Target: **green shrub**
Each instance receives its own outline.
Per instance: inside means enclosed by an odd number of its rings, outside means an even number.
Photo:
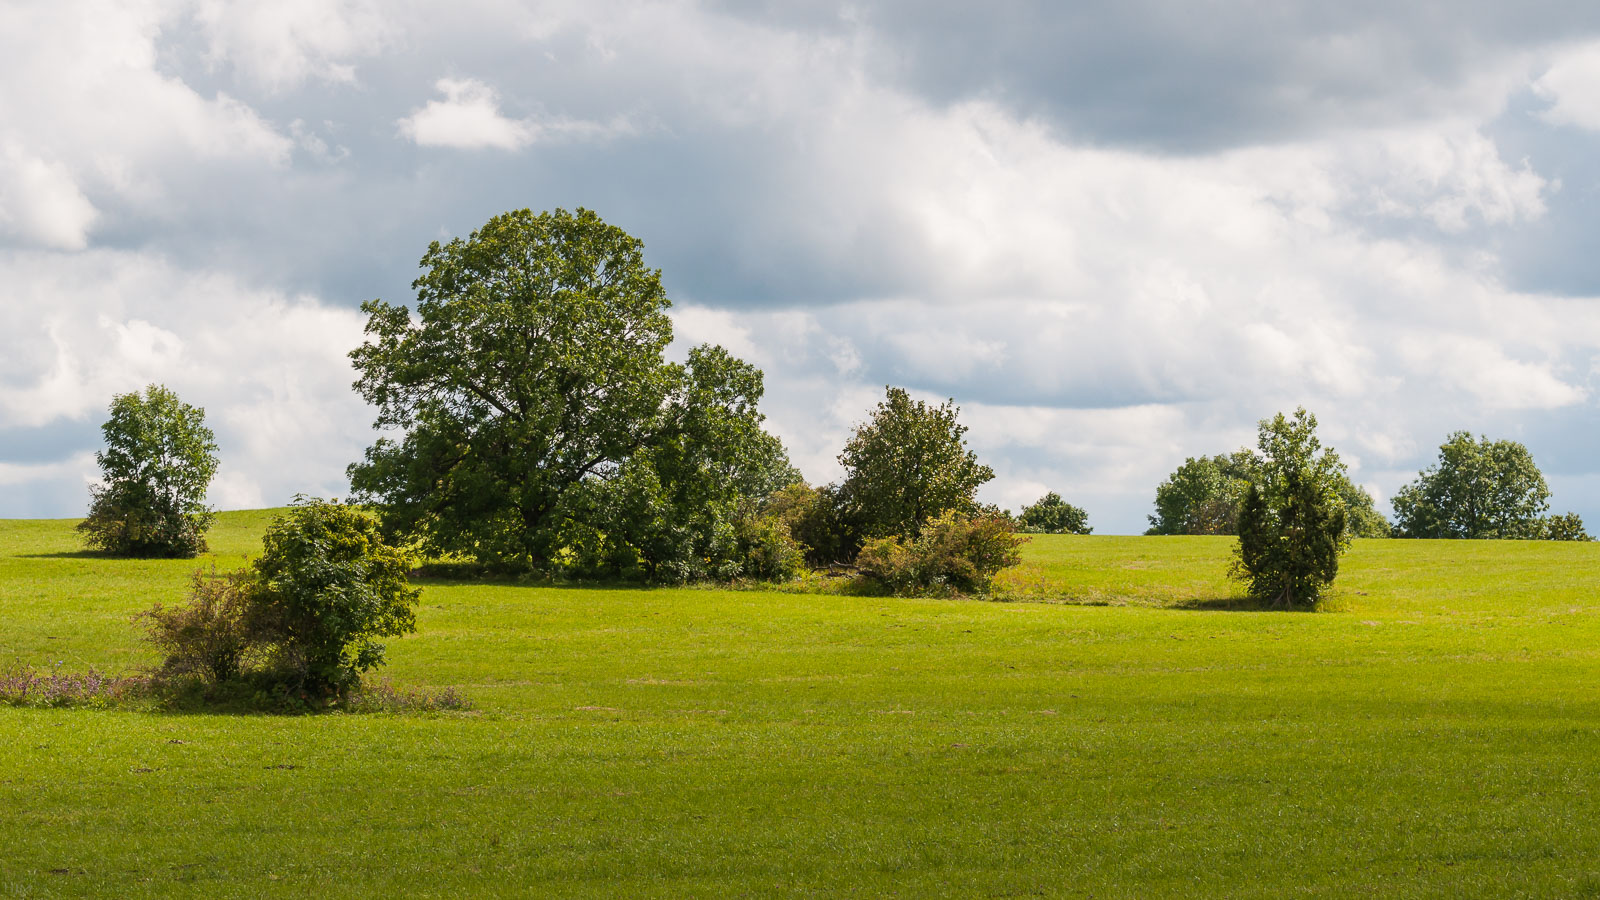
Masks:
[[[409,586],[405,575],[414,563],[408,552],[384,543],[375,520],[361,510],[333,502],[297,497],[291,509],[268,525],[263,554],[242,571],[225,575],[196,573],[187,605],[169,609],[159,605],[145,614],[149,639],[164,653],[157,675],[172,688],[232,702],[258,694],[281,699],[300,696],[314,703],[342,697],[360,684],[361,674],[383,663],[385,647],[374,639],[414,632],[414,607],[421,592]]]
[[[1251,597],[1286,609],[1299,604],[1314,605],[1336,578],[1340,556],[1349,545],[1346,510],[1339,495],[1339,480],[1345,473],[1344,465],[1332,448],[1324,448],[1315,434],[1317,419],[1301,407],[1292,418],[1280,414],[1259,423],[1258,440],[1262,458],[1259,482],[1248,484],[1238,517],[1238,541],[1230,574],[1246,583]]]
[[[142,558],[193,558],[206,550],[204,535],[215,515],[209,511],[185,513],[167,498],[155,496],[138,485],[112,484],[105,486],[91,486],[91,504],[88,516],[76,527],[90,547],[115,555]]]
[[[1020,562],[1020,547],[1027,539],[1017,535],[1012,524],[1004,518],[993,516],[970,517],[957,511],[947,511],[928,523],[919,537],[911,539],[885,538],[868,542],[856,559],[863,576],[895,594],[981,593],[987,591],[998,571]]]
[[[213,566],[210,573],[195,571],[186,606],[168,607],[158,604],[138,617],[145,620],[148,640],[163,654],[163,662],[155,674],[162,681],[190,677],[214,684],[234,679],[240,675],[251,642],[245,627],[251,603],[250,583],[243,572],[219,574]]]
[[[853,559],[860,549],[861,541],[858,531],[847,519],[839,489],[834,487],[813,488],[797,482],[773,494],[766,501],[764,513],[785,525],[794,541],[798,543],[807,564],[820,567]]]
[[[384,662],[385,647],[374,639],[415,631],[414,608],[421,592],[409,586],[406,575],[415,562],[407,552],[384,542],[376,520],[360,509],[318,499],[297,497],[290,511],[267,527],[263,555],[253,562],[249,627],[252,638],[265,646],[283,682],[305,691],[338,695],[359,682],[360,674]]]
[[[736,553],[743,577],[767,581],[788,581],[797,576],[804,568],[805,560],[803,548],[791,535],[789,527],[775,515],[746,515],[736,522]]]

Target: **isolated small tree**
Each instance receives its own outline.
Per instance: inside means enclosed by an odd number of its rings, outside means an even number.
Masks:
[[[1093,530],[1087,523],[1087,513],[1082,509],[1066,502],[1056,492],[1048,492],[1033,505],[1024,506],[1017,520],[1020,531],[1027,533],[1062,534],[1090,534]]]
[[[1542,537],[1541,516],[1548,507],[1550,490],[1526,446],[1510,440],[1491,441],[1486,437],[1476,441],[1468,431],[1454,432],[1440,448],[1438,463],[1419,473],[1417,480],[1400,489],[1392,499],[1398,536],[1415,538],[1536,539]]]
[[[415,607],[421,591],[409,586],[406,573],[415,563],[409,552],[386,543],[371,515],[354,507],[313,498],[298,497],[287,513],[271,522],[264,538],[263,554],[250,565],[249,606],[245,627],[252,643],[264,648],[279,684],[319,695],[341,695],[357,684],[362,673],[384,662],[385,647],[375,639],[415,631]]]
[[[911,398],[903,388],[889,387],[868,422],[858,425],[838,459],[847,474],[840,489],[847,516],[862,537],[917,537],[924,525],[943,512],[970,513],[976,511],[975,490],[995,477],[992,469],[979,463],[963,437],[968,429],[957,422],[959,410],[950,399],[936,407]]]
[[[95,454],[102,473],[102,483],[91,488],[90,514],[77,528],[91,546],[114,554],[143,557],[192,557],[206,549],[204,535],[215,517],[203,501],[218,466],[217,447],[212,431],[204,424],[204,410],[182,402],[175,393],[160,385],[150,385],[143,391],[114,396],[109,417],[102,427],[107,448]]]
[[[1247,487],[1239,512],[1239,537],[1232,574],[1247,584],[1251,597],[1285,608],[1316,603],[1336,577],[1339,557],[1349,544],[1344,506],[1339,496],[1339,480],[1345,474],[1343,463],[1331,448],[1322,448],[1315,433],[1316,417],[1300,407],[1291,419],[1280,413],[1260,423],[1258,443],[1261,456],[1260,477]]]

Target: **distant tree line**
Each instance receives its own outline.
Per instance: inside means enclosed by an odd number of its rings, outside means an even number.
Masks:
[[[1348,537],[1591,540],[1578,514],[1546,515],[1550,490],[1525,445],[1511,441],[1474,440],[1467,432],[1456,432],[1440,447],[1440,460],[1395,494],[1391,502],[1396,517],[1393,525],[1378,512],[1371,494],[1350,479],[1342,465],[1329,478],[1342,508]],[[1190,458],[1156,487],[1155,512],[1148,517],[1150,535],[1238,535],[1241,529],[1240,517],[1249,487],[1263,483],[1262,454],[1242,448],[1230,454]]]

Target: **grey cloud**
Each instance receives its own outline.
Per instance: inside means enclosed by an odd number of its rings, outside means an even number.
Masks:
[[[37,427],[0,427],[0,464],[6,463],[27,465],[51,462],[80,453],[99,449],[101,441],[100,428],[97,421],[62,419]]]
[[[1594,252],[1597,225],[1600,221],[1600,134],[1568,126],[1552,126],[1536,118],[1546,103],[1525,92],[1518,96],[1490,131],[1508,158],[1523,159],[1560,187],[1546,195],[1546,215],[1497,237],[1502,252],[1508,281],[1516,289],[1574,297],[1600,297],[1600,255]]]
[[[1186,154],[1319,134],[1342,128],[1390,125],[1437,114],[1442,107],[1483,101],[1461,89],[1475,78],[1544,43],[1573,41],[1600,31],[1600,7],[1576,6],[1563,0],[1508,4],[1485,0],[1404,3],[1255,0],[1227,4],[1150,0],[1063,3],[1037,0],[977,4],[958,0],[876,0],[836,4],[827,16],[813,2],[726,2],[714,7],[754,19],[838,34],[863,25],[884,43],[881,72],[941,103],[979,96],[999,99],[1025,115],[1042,116],[1072,140]]]

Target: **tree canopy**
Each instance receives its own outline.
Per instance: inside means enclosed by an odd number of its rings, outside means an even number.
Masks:
[[[215,517],[203,501],[218,467],[217,446],[213,433],[204,423],[204,410],[181,401],[175,393],[160,385],[148,385],[144,391],[113,396],[108,418],[102,427],[106,448],[95,455],[102,473],[102,483],[91,488],[91,509],[79,528],[91,545],[111,553],[134,556],[189,557],[205,551],[204,534]]]
[[[1540,519],[1548,507],[1550,490],[1526,446],[1510,440],[1474,439],[1470,433],[1458,430],[1440,447],[1438,462],[1419,473],[1418,478],[1397,492],[1392,501],[1396,517],[1396,531],[1400,536],[1420,538],[1537,539],[1549,532]]]
[[[1054,491],[1047,493],[1034,504],[1024,507],[1017,518],[1019,528],[1024,532],[1051,534],[1090,534],[1093,529],[1088,525],[1087,514],[1084,510],[1067,502]]]
[[[878,404],[868,421],[857,426],[838,459],[847,474],[839,489],[846,515],[863,538],[917,537],[924,525],[943,512],[969,513],[976,510],[975,490],[995,477],[991,468],[978,462],[975,454],[965,446],[966,427],[958,423],[959,410],[950,399],[936,406],[911,398],[903,388],[887,387],[885,399]]]
[[[356,389],[379,410],[375,427],[399,432],[379,439],[349,471],[355,499],[378,506],[386,533],[415,535],[430,554],[457,555],[513,569],[545,569],[559,562],[633,574],[677,571],[679,563],[725,543],[734,497],[766,490],[790,471],[780,443],[760,429],[761,373],[718,348],[695,348],[686,366],[663,358],[672,333],[660,271],[645,267],[641,242],[586,210],[539,213],[523,210],[497,215],[468,238],[430,244],[416,281],[417,311],[376,300],[364,304],[369,339],[350,355],[359,374]]]
[[[1147,534],[1172,535],[1236,534],[1240,501],[1258,466],[1258,460],[1250,451],[1242,449],[1229,455],[1189,458],[1156,488],[1156,514],[1147,517],[1151,526]]]
[[[777,439],[763,430],[757,405],[764,392],[762,372],[718,347],[697,347],[690,350],[687,364],[673,373],[678,383],[664,407],[657,433],[608,477],[589,478],[574,490],[560,538],[576,569],[587,574],[677,582],[706,577],[736,578],[767,567],[750,557],[749,530],[761,500],[801,479]]]
[[[1145,534],[1160,535],[1233,535],[1239,533],[1239,517],[1244,497],[1249,485],[1262,477],[1262,459],[1254,450],[1240,449],[1230,454],[1188,459],[1156,488],[1156,513],[1147,517],[1151,525]],[[1346,511],[1346,527],[1351,537],[1387,537],[1390,533],[1389,523],[1377,509],[1372,496],[1341,469],[1336,477],[1337,491]]]

